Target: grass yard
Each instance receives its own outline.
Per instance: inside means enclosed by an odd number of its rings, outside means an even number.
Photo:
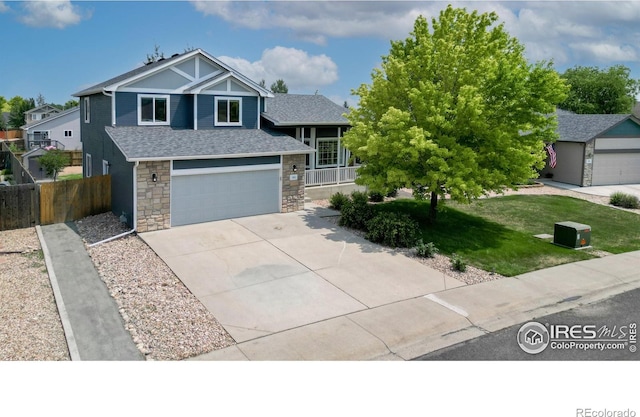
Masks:
[[[71,180],[82,179],[84,174],[80,173],[79,174],[75,174],[59,175],[57,179],[59,181]]]
[[[553,245],[550,241],[536,238],[532,235],[545,233],[553,235],[555,222],[570,221],[591,225],[591,243],[593,249],[616,253],[640,250],[640,215],[570,197],[551,195],[515,195],[478,200],[469,205],[459,204],[449,201],[439,205],[438,219],[433,227],[427,222],[429,205],[427,201],[399,200],[375,206],[377,210],[403,212],[409,214],[420,223],[423,241],[434,243],[441,253],[449,255],[456,253],[471,265],[507,276],[513,276],[534,270],[595,257],[586,250],[577,251]]]

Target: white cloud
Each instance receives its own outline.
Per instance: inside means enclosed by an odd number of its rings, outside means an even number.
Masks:
[[[2,1],[0,1],[0,13],[3,13],[8,11],[9,9],[9,7]]]
[[[264,50],[260,60],[252,62],[239,57],[218,56],[222,61],[235,68],[244,75],[257,82],[265,78],[267,88],[278,79],[283,79],[291,92],[295,90],[308,92],[333,83],[338,80],[338,73],[337,66],[330,57],[323,54],[319,55],[309,55],[306,51],[278,46],[274,48]]]
[[[50,27],[62,29],[70,25],[78,24],[82,20],[88,17],[88,15],[83,16],[82,12],[78,7],[74,5],[68,0],[46,0],[44,1],[30,1],[23,3],[23,8],[26,13],[19,19],[24,23],[30,26],[37,27]]]
[[[527,57],[533,61],[552,60],[559,65],[589,65],[579,60],[635,62],[640,60],[640,10],[638,1],[588,1],[584,2],[562,1],[515,1],[511,2],[489,1],[453,1],[453,6],[484,12],[495,11],[509,34],[516,37],[525,45]],[[259,2],[213,1],[191,1],[195,8],[203,14],[221,18],[242,28],[282,30],[288,31],[296,38],[319,44],[325,44],[329,38],[374,37],[385,39],[403,39],[408,36],[418,15],[423,15],[429,19],[438,16],[439,12],[447,6],[446,2],[327,1]]]
[[[429,9],[438,12],[440,5],[430,5],[428,10],[423,3],[414,2],[326,1],[243,2],[227,1],[205,1],[191,1],[196,9],[206,15],[215,16],[242,27],[253,29],[283,29],[291,31],[296,38],[323,45],[328,37],[359,37],[372,36],[390,39],[403,38],[407,36],[416,17],[421,13],[429,15]]]

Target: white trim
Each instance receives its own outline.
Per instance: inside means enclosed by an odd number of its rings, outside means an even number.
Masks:
[[[108,161],[103,159],[102,162],[102,175],[108,175],[110,170],[109,167],[109,163]]]
[[[242,126],[242,115],[243,117],[242,106],[243,106],[242,97],[226,96],[215,96],[214,99],[214,126]],[[233,101],[238,101],[239,112],[238,116],[239,122],[229,122],[231,121],[223,122],[218,121],[218,103],[220,100],[224,100],[228,102],[227,107],[227,120],[229,120],[230,114],[230,103]]]
[[[250,93],[246,93],[233,91],[203,91],[198,93],[200,95],[216,96],[227,97],[259,97],[258,95]]]
[[[325,138],[316,138],[316,147],[317,153],[316,151],[315,166],[317,168],[335,168],[340,167],[340,153],[339,138],[334,138],[329,137]],[[337,147],[336,154],[336,164],[329,164],[321,165],[319,162],[320,156],[319,147],[321,141],[331,142],[335,142]]]
[[[187,79],[193,82],[195,79],[194,77],[179,69],[174,66],[172,67],[171,67],[168,69]]]
[[[282,163],[278,163],[276,164],[243,165],[222,167],[199,168],[185,169],[173,169],[173,163],[172,165],[171,176],[187,176],[200,175],[224,173],[259,171],[267,171],[279,169],[281,168]]]
[[[161,125],[170,125],[170,95],[160,95],[154,94],[150,95],[146,94],[138,94],[137,99],[137,117],[138,125],[143,126],[148,125],[152,125],[156,126]],[[153,113],[154,121],[142,121],[141,108],[141,102],[143,98],[153,98]],[[155,121],[155,103],[156,99],[166,99],[166,121]]]
[[[133,167],[133,211],[132,215],[133,217],[132,221],[133,229],[137,229],[137,209],[138,205],[137,202],[138,198],[137,191],[137,170],[139,163],[140,162],[136,161]]]
[[[253,157],[268,156],[287,155],[310,154],[317,152],[314,148],[310,150],[301,150],[285,151],[267,152],[253,153],[231,154],[196,155],[184,156],[180,157],[170,156],[163,157],[131,158],[126,158],[126,162],[162,161],[169,160],[185,160],[208,159],[215,159],[238,158]],[[118,149],[122,152],[122,150],[118,145]]]
[[[261,113],[260,111],[261,97],[258,96],[257,99],[257,125],[256,123],[257,129],[261,129],[261,125],[260,118],[261,120],[260,113]]]
[[[121,92],[146,93],[147,94],[182,94],[182,89],[172,89],[150,88],[134,88],[125,87],[116,91]]]
[[[197,94],[193,96],[194,98],[194,105],[193,122],[194,130],[198,130],[198,98],[199,96]]]

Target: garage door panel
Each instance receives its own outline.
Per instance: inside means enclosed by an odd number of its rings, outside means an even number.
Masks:
[[[592,181],[592,185],[612,185],[621,184],[640,183],[640,153],[607,153],[605,154],[598,154],[594,155]]]
[[[280,211],[280,175],[279,170],[260,170],[256,171],[226,172],[197,175],[184,175],[172,177],[171,222],[173,226],[219,220],[230,218],[278,212]]]

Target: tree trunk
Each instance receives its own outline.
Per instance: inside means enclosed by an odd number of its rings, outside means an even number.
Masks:
[[[431,192],[430,208],[429,213],[429,221],[431,224],[435,224],[436,220],[437,211],[438,195],[436,192]]]

